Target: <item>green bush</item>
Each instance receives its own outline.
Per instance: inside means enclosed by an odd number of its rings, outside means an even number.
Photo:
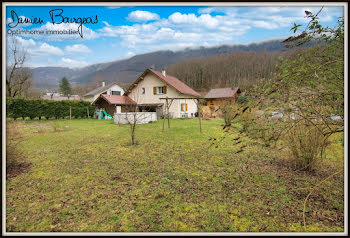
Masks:
[[[32,120],[36,118],[41,119],[44,117],[47,119],[54,118],[58,119],[61,118],[68,118],[70,114],[70,107],[72,111],[72,118],[87,118],[87,108],[89,111],[89,116],[92,117],[95,109],[96,108],[89,103],[91,102],[81,101],[71,101],[67,100],[61,101],[57,101],[38,99],[11,98],[7,98],[6,103],[7,117],[13,118],[15,121],[18,117],[23,119],[28,118]]]
[[[249,102],[249,98],[247,96],[241,95],[237,98],[236,102],[240,104],[248,103]]]

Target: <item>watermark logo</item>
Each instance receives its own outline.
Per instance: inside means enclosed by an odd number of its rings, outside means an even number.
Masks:
[[[44,24],[44,20],[39,17],[35,17],[29,18],[20,16],[13,10],[11,10],[10,18],[10,22],[7,24],[10,29],[7,32],[12,35],[25,33],[34,34],[79,34],[82,39],[83,37],[83,25],[92,24],[98,24],[98,15],[93,16],[89,17],[70,17],[64,16],[64,9],[54,9],[49,11],[50,20],[53,25],[58,25],[64,23],[79,24],[79,25],[77,30],[48,30],[44,31],[36,30],[10,30],[22,24]]]

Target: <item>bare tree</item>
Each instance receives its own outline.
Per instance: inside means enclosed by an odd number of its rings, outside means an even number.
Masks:
[[[10,72],[7,74],[6,79],[7,96],[11,97],[22,96],[27,92],[30,87],[31,87],[32,83],[30,79],[32,75],[30,69],[23,66],[27,58],[27,54],[24,48],[21,48],[19,43],[16,38],[11,38],[9,47],[8,56],[8,64],[11,64],[10,68]]]
[[[126,122],[130,127],[131,144],[134,145],[137,143],[136,140],[135,136],[136,128],[137,124],[142,120],[143,115],[140,113],[138,113],[139,109],[137,105],[141,102],[142,98],[142,94],[141,94],[140,90],[133,90],[133,92],[132,99],[136,102],[136,106],[135,104],[130,104],[126,106],[126,111],[124,116]]]

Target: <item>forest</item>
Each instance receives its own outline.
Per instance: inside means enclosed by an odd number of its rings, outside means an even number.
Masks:
[[[287,50],[287,47],[285,51],[271,52],[264,51],[256,52],[237,52],[229,54],[209,57],[204,57],[197,59],[192,58],[166,67],[167,73],[180,79],[194,89],[205,92],[210,90],[211,88],[224,87],[239,87],[244,90],[258,83],[261,78],[268,78],[276,72],[276,64],[283,59],[292,58],[300,49],[295,49]]]

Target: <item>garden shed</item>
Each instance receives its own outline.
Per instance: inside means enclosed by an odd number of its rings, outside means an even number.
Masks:
[[[100,94],[93,102],[92,104],[100,109],[103,108],[108,114],[113,115],[116,113],[130,112],[134,112],[136,107],[137,103],[127,96],[114,95]]]
[[[235,103],[236,100],[238,96],[241,92],[239,87],[233,87],[229,88],[221,88],[211,89],[207,94],[205,97],[207,106],[218,106],[222,105],[226,102]]]

